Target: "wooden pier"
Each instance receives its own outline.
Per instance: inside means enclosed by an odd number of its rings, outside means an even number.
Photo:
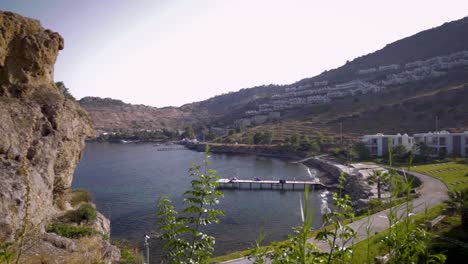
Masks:
[[[316,189],[316,190],[333,188],[335,186],[328,186],[318,182],[314,181],[308,181],[272,180],[244,180],[238,179],[234,180],[230,179],[219,179],[217,182],[219,183],[218,188],[221,189],[234,189],[267,190],[304,190],[306,186],[309,186],[309,189]]]

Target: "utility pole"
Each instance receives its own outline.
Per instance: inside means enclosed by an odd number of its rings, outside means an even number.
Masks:
[[[146,249],[146,264],[150,264],[149,257],[149,241],[150,237],[149,236],[145,234],[144,239],[144,245]]]
[[[340,144],[343,145],[343,129],[342,122],[340,122]]]
[[[439,122],[438,117],[436,114],[435,121],[435,130],[436,132],[439,131],[438,124],[438,120]]]

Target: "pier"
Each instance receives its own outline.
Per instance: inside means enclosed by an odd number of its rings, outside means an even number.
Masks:
[[[307,181],[285,180],[252,180],[230,179],[218,179],[218,189],[238,189],[261,190],[293,190],[291,191],[300,190],[304,190],[308,185],[310,189],[316,189],[316,190],[333,188],[335,186],[328,186],[316,181]]]

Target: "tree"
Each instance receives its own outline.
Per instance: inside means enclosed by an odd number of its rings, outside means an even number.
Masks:
[[[289,137],[289,140],[286,141],[289,142],[289,146],[292,150],[297,151],[300,147],[300,136],[297,134],[295,134]]]
[[[447,203],[450,209],[460,214],[462,226],[463,229],[468,231],[468,188],[465,188],[465,189],[457,191],[451,191],[448,193],[449,199]]]
[[[389,178],[388,174],[383,172],[379,170],[374,170],[372,175],[368,178],[369,183],[372,184],[377,184],[378,199],[381,200],[381,193],[382,185],[388,182]]]
[[[260,131],[255,133],[253,137],[253,140],[254,144],[271,144],[272,140],[272,132],[268,130],[263,130],[265,131]]]
[[[367,160],[370,158],[370,154],[369,150],[365,144],[364,142],[359,142],[355,144],[354,143],[353,150],[356,152],[358,156],[359,160]]]
[[[324,137],[322,133],[320,132],[316,132],[315,141],[318,146],[321,149],[319,150],[323,150],[324,141]]]
[[[398,145],[392,148],[393,159],[401,161],[405,159],[406,157],[407,152],[408,152],[405,146],[401,145]]]
[[[308,151],[311,148],[312,144],[312,143],[308,136],[304,134],[302,134],[300,138],[300,150],[304,151]]]
[[[243,144],[247,144],[249,145],[254,144],[253,136],[249,133],[244,133],[241,138],[241,143]]]
[[[66,98],[74,101],[76,100],[69,90],[70,89],[65,86],[64,82],[60,81],[58,82],[55,83],[55,84],[57,87],[62,93],[65,97]]]
[[[219,178],[215,175],[215,171],[206,167],[210,164],[208,159],[209,151],[207,146],[205,153],[204,169],[199,165],[193,165],[189,171],[190,176],[194,178],[191,182],[191,187],[188,191],[184,192],[184,201],[185,207],[180,213],[176,211],[172,203],[166,196],[162,196],[159,201],[157,214],[162,234],[160,237],[164,243],[163,248],[167,250],[162,257],[170,263],[207,263],[214,249],[215,238],[205,233],[201,232],[201,227],[213,223],[219,223],[219,216],[224,215],[223,211],[213,208],[219,203],[219,199],[224,195],[217,188]]]
[[[417,149],[420,157],[424,160],[427,160],[430,156],[432,153],[432,148],[426,145],[425,143],[421,142],[422,143],[417,143],[416,146]]]
[[[211,131],[210,131],[206,134],[205,135],[205,141],[211,141],[215,139],[216,139],[216,134],[215,134]]]
[[[186,125],[184,133],[182,135],[183,138],[194,139],[195,137],[194,131],[191,125],[187,126]]]
[[[265,131],[264,132],[264,137],[263,135],[264,142],[263,140],[264,144],[271,144],[273,137],[272,131],[268,130],[267,130]]]

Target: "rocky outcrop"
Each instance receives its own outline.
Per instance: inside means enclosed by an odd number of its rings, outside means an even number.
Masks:
[[[344,190],[350,197],[355,208],[359,209],[361,207],[367,205],[361,201],[366,200],[373,195],[371,191],[371,187],[356,173],[350,173],[346,171],[345,166],[323,159],[319,157],[314,158],[310,159],[304,164],[320,168],[322,170],[328,173],[327,175],[330,177],[332,182],[338,182],[339,178],[341,174],[345,174]]]
[[[73,173],[81,155],[85,138],[94,136],[94,131],[87,115],[75,101],[65,97],[63,93],[55,84],[53,78],[54,66],[59,50],[64,49],[64,39],[57,33],[43,29],[38,21],[23,17],[13,13],[0,11],[0,214],[0,242],[16,240],[30,230],[36,230],[40,233],[44,233],[45,227],[49,221],[68,207],[66,197],[72,181]]]

